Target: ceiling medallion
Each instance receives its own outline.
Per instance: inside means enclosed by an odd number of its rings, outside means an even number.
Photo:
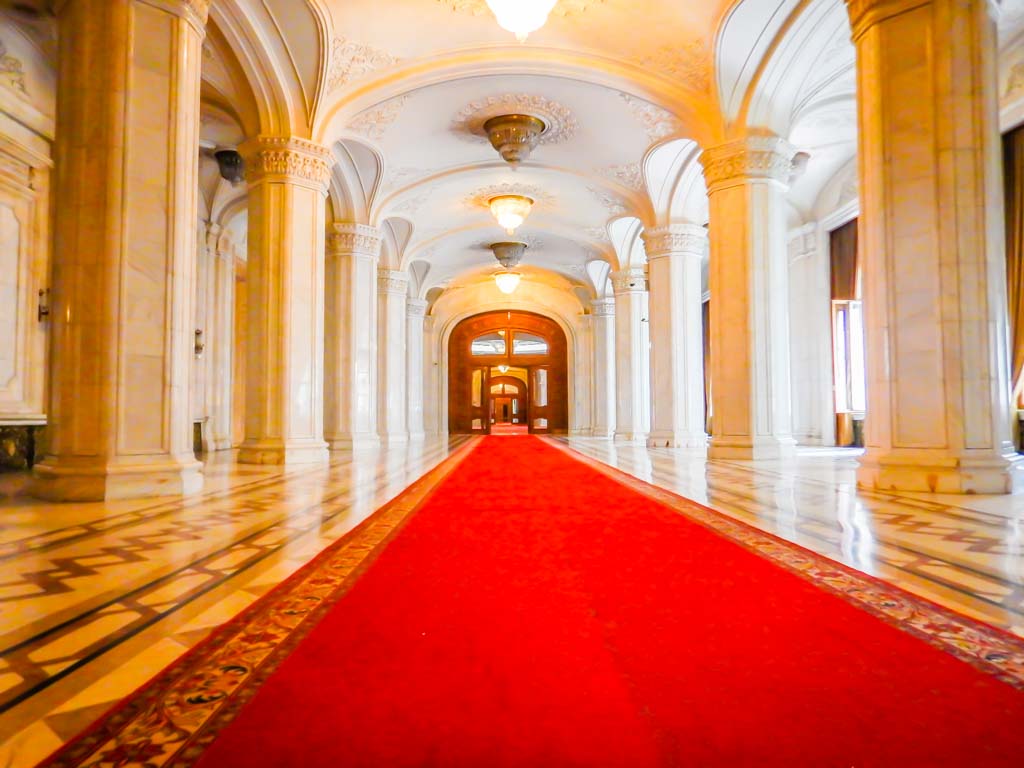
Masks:
[[[489,247],[502,268],[502,269],[494,274],[495,283],[501,292],[507,295],[513,293],[519,285],[522,275],[516,269],[523,257],[528,246],[525,242],[500,242],[492,243]]]
[[[496,197],[513,195],[531,198],[535,205],[549,206],[555,203],[555,197],[537,185],[511,182],[493,184],[476,190],[464,199],[464,205],[468,208],[474,210],[490,210],[490,201]]]
[[[509,115],[525,115],[540,120],[546,128],[538,138],[538,145],[550,145],[568,141],[574,137],[579,127],[577,121],[567,107],[539,95],[509,93],[484,99],[470,103],[457,114],[452,126],[456,133],[481,141],[488,141],[489,135],[485,125],[493,118]]]
[[[487,120],[483,126],[493,147],[509,165],[514,168],[529,158],[547,127],[542,119],[526,114],[510,114],[493,117]]]
[[[530,213],[535,201],[531,198],[519,195],[503,195],[492,198],[489,202],[489,209],[498,223],[510,236],[514,235],[516,229],[523,224]]]

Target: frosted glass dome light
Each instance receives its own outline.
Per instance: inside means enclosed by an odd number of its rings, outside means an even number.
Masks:
[[[521,274],[514,271],[504,271],[495,273],[494,277],[496,285],[501,292],[507,295],[514,293],[518,286],[521,280]]]
[[[551,11],[556,4],[556,0],[486,0],[488,6],[494,14],[499,25],[504,29],[513,33],[520,42],[524,42],[530,33],[535,31],[544,26]]]
[[[491,212],[499,224],[509,235],[513,235],[516,229],[522,225],[531,212],[534,202],[531,198],[518,195],[503,195],[492,198],[488,204]]]

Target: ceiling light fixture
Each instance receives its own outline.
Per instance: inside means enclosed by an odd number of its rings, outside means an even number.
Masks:
[[[490,211],[501,227],[505,229],[508,235],[514,235],[516,229],[521,226],[529,215],[534,204],[534,200],[525,196],[512,194],[497,196],[489,200],[488,204]]]
[[[494,274],[494,280],[499,290],[506,295],[514,293],[520,282],[523,275],[514,269],[520,262],[528,246],[525,242],[500,242],[491,244],[490,247],[496,259],[501,265],[502,269]]]
[[[486,0],[487,4],[495,16],[499,26],[515,35],[519,42],[525,42],[529,34],[543,27],[551,11],[556,4],[556,0]]]
[[[529,115],[519,114],[509,114],[490,118],[482,125],[492,145],[502,158],[514,168],[520,163],[526,161],[536,147],[547,126],[543,120]]]

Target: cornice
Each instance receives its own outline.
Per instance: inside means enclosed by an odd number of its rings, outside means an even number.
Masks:
[[[294,137],[273,137],[261,136],[244,144],[240,149],[246,161],[246,177],[250,184],[266,181],[281,181],[306,184],[315,187],[326,195],[334,158],[327,148],[310,141]]]
[[[689,223],[676,223],[662,227],[645,229],[643,236],[648,261],[674,255],[688,255],[703,257],[707,249],[708,237],[706,229],[700,225]]]
[[[380,294],[395,295],[406,295],[408,289],[409,277],[407,273],[401,271],[380,268],[378,271],[378,291]]]
[[[644,293],[647,289],[647,283],[645,270],[641,268],[631,268],[611,273],[610,277],[615,295],[634,293]]]
[[[786,185],[792,173],[795,150],[783,139],[773,135],[749,137],[706,149],[701,154],[700,161],[704,169],[705,180],[710,193],[717,187],[729,186],[751,180],[772,180]]]
[[[336,222],[330,228],[327,239],[327,255],[340,256],[353,255],[375,260],[379,258],[383,239],[382,233],[375,227],[361,224],[342,222]]]

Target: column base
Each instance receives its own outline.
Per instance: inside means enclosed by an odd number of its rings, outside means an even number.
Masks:
[[[613,439],[614,435],[614,430],[603,428],[599,428],[590,430],[590,436],[595,438],[604,439]]]
[[[210,448],[211,451],[216,452],[228,450],[232,450],[233,446],[232,441],[230,437],[223,437],[221,438],[215,438],[211,441]]]
[[[409,434],[409,442],[416,442],[414,443],[424,442],[426,438],[426,432],[414,432]]]
[[[359,434],[344,435],[327,439],[328,447],[330,451],[355,451],[360,450],[375,449],[380,446],[380,440],[377,434],[373,433],[357,433]]]
[[[796,442],[792,437],[769,438],[760,438],[752,441],[712,437],[708,450],[708,459],[754,460],[783,459],[792,457],[795,453]]]
[[[246,440],[239,449],[237,461],[242,464],[273,465],[311,464],[328,462],[329,456],[327,444],[321,441]]]
[[[950,455],[940,451],[920,450],[890,451],[869,448],[860,460],[857,472],[858,487],[868,490],[955,494],[1010,494],[1024,491],[1024,461],[1014,453],[1002,456],[989,454],[979,457]]]
[[[649,433],[645,432],[616,431],[614,434],[614,442],[618,444],[633,445],[646,445]]]
[[[62,461],[58,458],[44,461],[36,465],[28,490],[30,495],[44,500],[62,502],[83,502],[163,496],[186,496],[201,492],[203,485],[202,464],[194,460],[175,461],[171,460],[159,463],[94,465]]]
[[[649,447],[686,448],[699,448],[706,449],[708,444],[708,437],[706,433],[700,432],[692,434],[683,432],[657,431],[651,433],[647,443]]]
[[[409,444],[409,437],[408,433],[396,433],[394,434],[384,434],[380,435],[380,443],[384,446],[401,446]]]

